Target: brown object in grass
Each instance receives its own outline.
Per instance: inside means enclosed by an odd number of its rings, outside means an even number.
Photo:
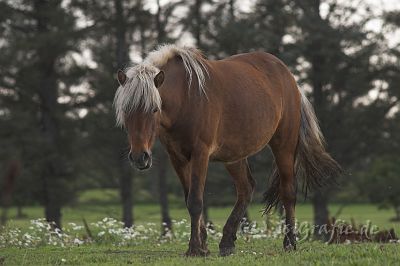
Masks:
[[[393,241],[397,241],[398,239],[393,228],[389,230],[382,230],[374,233],[369,225],[361,225],[357,226],[354,220],[355,219],[351,219],[351,224],[345,223],[336,223],[336,219],[333,217],[330,222],[328,227],[328,231],[330,235],[329,244],[357,243],[366,242],[371,242],[388,243]]]
[[[376,233],[373,238],[374,242],[386,243],[390,242],[394,240],[396,241],[399,240],[395,233],[394,229],[392,228],[389,230],[383,230]]]

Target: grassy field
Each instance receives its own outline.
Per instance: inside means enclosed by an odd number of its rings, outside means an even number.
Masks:
[[[373,244],[329,245],[314,242],[301,244],[296,252],[286,253],[281,249],[281,241],[276,240],[270,241],[258,241],[247,243],[238,241],[235,255],[220,258],[217,254],[217,243],[213,240],[209,245],[212,254],[206,258],[187,258],[181,255],[186,247],[186,243],[167,245],[145,245],[134,247],[126,247],[118,248],[111,246],[88,246],[65,248],[46,247],[33,249],[23,249],[9,248],[1,250],[3,265],[124,265],[128,264],[139,265],[145,264],[154,265],[364,265],[399,265],[400,255],[400,248],[398,244],[387,244],[383,245]]]
[[[280,265],[307,265],[311,264],[320,265],[398,265],[400,261],[400,244],[366,244],[328,245],[318,242],[305,241],[298,244],[298,251],[287,253],[282,250],[282,239],[262,239],[239,237],[236,246],[236,254],[226,258],[218,257],[218,244],[219,236],[209,237],[210,256],[206,258],[186,258],[182,255],[187,247],[187,234],[189,230],[186,225],[176,230],[181,236],[168,241],[162,241],[157,237],[120,246],[115,245],[113,238],[101,242],[63,247],[57,246],[43,245],[36,247],[13,247],[9,246],[0,248],[0,265],[89,265],[123,265],[127,264],[176,265],[188,264],[193,265]],[[63,209],[63,223],[66,225],[72,222],[81,225],[83,216],[91,224],[101,220],[105,217],[111,217],[119,220],[121,207],[117,204],[107,204],[109,198],[102,203],[93,201],[89,195],[82,195],[81,199],[75,206]],[[364,223],[368,220],[381,228],[395,228],[396,232],[400,234],[400,224],[388,221],[394,214],[389,210],[378,210],[374,205],[347,205],[343,210],[339,218]],[[135,223],[144,225],[155,222],[154,227],[158,229],[160,220],[159,207],[155,205],[140,204],[134,208]],[[26,229],[30,226],[30,220],[43,217],[43,210],[39,207],[31,207],[23,209],[27,217],[23,219],[13,219],[9,222],[8,227]],[[210,217],[215,224],[219,232],[229,213],[231,208],[210,208]],[[310,205],[300,204],[297,208],[297,217],[298,221],[312,221],[312,210]],[[189,219],[187,212],[180,203],[176,203],[171,205],[171,217],[176,220]],[[262,224],[264,218],[260,216],[261,205],[253,204],[250,208],[250,218]],[[332,214],[336,213],[339,205],[333,205],[329,207]],[[16,210],[11,208],[9,215],[11,218],[15,216]],[[113,197],[112,191],[109,197]]]

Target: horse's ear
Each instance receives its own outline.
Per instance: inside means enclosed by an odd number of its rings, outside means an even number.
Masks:
[[[156,76],[155,75],[154,81],[156,88],[159,88],[161,86],[164,81],[164,71],[161,70]]]
[[[118,70],[117,75],[117,79],[120,85],[123,86],[125,84],[127,77],[125,73],[121,70]]]

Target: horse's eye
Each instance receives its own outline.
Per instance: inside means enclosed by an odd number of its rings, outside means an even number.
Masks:
[[[153,109],[153,113],[156,113],[158,111],[158,107],[157,107]]]

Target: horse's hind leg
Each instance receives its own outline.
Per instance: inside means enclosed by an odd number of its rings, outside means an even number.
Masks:
[[[278,143],[273,140],[270,145],[273,152],[278,170],[280,180],[278,189],[279,191],[279,198],[283,205],[285,212],[285,235],[283,245],[285,250],[296,250],[295,229],[295,215],[296,193],[296,183],[294,171],[295,151],[296,153],[297,138],[293,137],[288,139],[289,138],[281,139],[282,143]]]
[[[251,200],[255,185],[255,181],[251,175],[248,164],[247,159],[246,159],[230,164],[225,164],[226,168],[232,177],[234,182],[237,193],[237,200],[233,209],[223,229],[223,236],[219,245],[220,253],[221,256],[226,256],[232,254],[235,246],[234,243],[236,239],[236,235],[240,222],[243,217],[248,205]]]

